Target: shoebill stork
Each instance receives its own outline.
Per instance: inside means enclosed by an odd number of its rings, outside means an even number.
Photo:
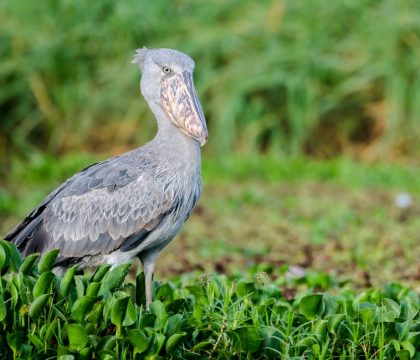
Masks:
[[[55,264],[57,271],[61,271],[70,265],[78,263],[80,267],[95,266],[105,263],[114,266],[131,261],[137,256],[141,259],[145,274],[146,301],[149,305],[152,300],[152,279],[158,254],[176,235],[191,213],[201,193],[200,147],[206,143],[208,134],[204,115],[193,85],[194,60],[179,51],[167,49],[142,49],[136,50],[133,62],[139,65],[142,74],[140,89],[157,121],[158,131],[154,139],[137,149],[90,166],[71,177],[44,199],[25,219],[6,235],[6,239],[16,245],[23,255],[36,252],[43,253],[52,249],[59,249],[59,256]]]

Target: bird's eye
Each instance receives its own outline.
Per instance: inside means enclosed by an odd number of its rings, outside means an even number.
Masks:
[[[170,68],[166,66],[165,65],[162,69],[165,74],[170,74],[172,72],[171,68]]]

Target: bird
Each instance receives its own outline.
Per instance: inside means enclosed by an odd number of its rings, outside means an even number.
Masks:
[[[146,306],[153,302],[152,286],[157,256],[176,235],[193,210],[202,192],[201,165],[201,147],[207,142],[208,132],[205,117],[193,83],[193,72],[195,64],[192,58],[177,50],[161,48],[155,49],[142,48],[136,50],[132,63],[137,64],[141,71],[140,91],[157,121],[157,132],[154,138],[141,147],[89,166],[71,177],[47,196],[28,216],[6,235],[5,239],[16,245],[23,256],[33,253],[44,253],[58,248],[59,254],[54,264],[54,270],[64,272],[66,268],[75,265],[81,268],[108,264],[113,267],[131,262],[138,256],[144,269]]]

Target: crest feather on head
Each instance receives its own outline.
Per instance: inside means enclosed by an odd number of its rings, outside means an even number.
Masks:
[[[139,64],[141,69],[142,69],[146,58],[149,51],[150,50],[145,47],[138,49],[135,50],[135,54],[133,60],[130,62],[134,64]]]

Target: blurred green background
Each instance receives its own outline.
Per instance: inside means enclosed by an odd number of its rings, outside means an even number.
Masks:
[[[388,278],[416,254],[414,245],[420,229],[415,209],[403,220],[393,198],[406,190],[414,198],[420,193],[418,164],[420,125],[420,3],[416,0],[279,0],[275,1],[229,0],[202,1],[196,0],[133,0],[117,1],[45,0],[41,1],[3,0],[0,5],[0,233],[5,232],[60,182],[93,161],[117,154],[142,144],[153,136],[156,128],[152,114],[139,94],[139,70],[129,63],[137,47],[175,47],[196,60],[195,82],[209,127],[209,142],[203,150],[205,192],[196,213],[180,237],[166,253],[163,269],[173,269],[171,257],[185,253],[192,268],[224,270],[226,264],[235,264],[233,253],[238,255],[238,265],[271,257],[270,261],[353,273],[356,266],[362,273],[377,266],[380,278]],[[397,258],[400,253],[401,264],[393,264],[384,272],[383,259]],[[336,262],[324,259],[325,253],[339,254]],[[366,256],[379,247],[377,258]],[[419,271],[414,263],[411,277]]]

